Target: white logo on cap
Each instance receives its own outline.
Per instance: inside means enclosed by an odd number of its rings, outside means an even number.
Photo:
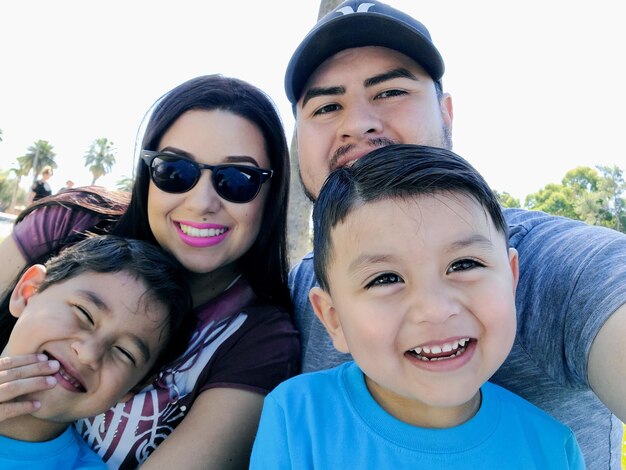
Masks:
[[[356,12],[354,11],[352,7],[348,6],[342,8],[338,10],[337,9],[337,13],[341,13],[345,15],[353,13],[360,12],[367,12],[371,7],[375,5],[376,4],[370,3],[363,3],[358,6],[358,7]]]

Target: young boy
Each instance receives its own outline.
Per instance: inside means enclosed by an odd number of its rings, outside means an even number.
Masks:
[[[36,401],[38,408],[33,414],[7,418],[0,413],[0,468],[48,469],[53,468],[106,468],[103,462],[82,440],[70,424],[77,419],[95,415],[132,396],[132,390],[140,383],[149,379],[163,362],[175,357],[186,347],[193,320],[190,295],[181,269],[176,261],[157,247],[139,241],[109,236],[100,236],[86,239],[66,249],[43,265],[32,265],[19,279],[9,299],[10,315],[16,319],[11,326],[9,312],[2,312],[3,333],[11,332],[7,340],[4,334],[0,344],[3,358],[37,354],[58,362],[58,367],[51,377],[54,388],[30,394],[19,399]],[[15,369],[2,375],[0,383],[6,383],[10,372],[19,377]]]
[[[335,170],[327,179],[313,210],[315,271],[320,286],[310,290],[310,301],[339,351],[350,353],[355,360],[326,371],[303,374],[282,384],[266,398],[252,456],[251,469],[394,468],[498,468],[541,469],[584,468],[583,458],[572,431],[533,405],[487,381],[509,354],[514,340],[516,325],[514,297],[518,274],[517,252],[507,246],[507,228],[498,201],[481,176],[464,160],[446,149],[409,145],[394,145],[378,149],[349,166]]]

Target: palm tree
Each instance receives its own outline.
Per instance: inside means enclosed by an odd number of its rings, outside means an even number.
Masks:
[[[106,138],[97,138],[91,145],[88,151],[84,156],[85,160],[85,166],[92,173],[93,177],[91,185],[95,184],[97,179],[111,172],[112,168],[116,161],[114,144]]]
[[[19,172],[18,176],[26,176],[33,169],[33,181],[36,181],[37,177],[45,166],[50,166],[53,170],[57,168],[57,163],[55,162],[56,154],[53,149],[53,147],[47,140],[39,140],[32,144],[28,149],[26,154],[17,158],[19,168]]]
[[[24,172],[22,168],[18,166],[17,168],[12,168],[8,171],[14,171],[16,178],[16,182],[13,191],[10,204],[7,211],[12,213],[16,205],[20,188],[21,177],[27,176],[28,171]],[[26,201],[22,201],[19,203],[23,203]]]
[[[50,166],[53,170],[58,166],[55,161],[56,155],[52,146],[47,140],[38,140],[28,148],[26,154],[17,158],[18,167],[10,169],[16,174],[16,182],[9,210],[13,210],[17,201],[18,189],[21,182],[21,178],[27,176],[30,171],[33,170],[33,181],[34,183],[44,166]]]

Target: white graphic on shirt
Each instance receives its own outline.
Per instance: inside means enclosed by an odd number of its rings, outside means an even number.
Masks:
[[[78,421],[75,425],[79,432],[97,454],[102,457],[110,468],[128,467],[129,459],[134,460],[133,468],[145,460],[158,445],[171,433],[188,412],[188,406],[180,402],[186,402],[185,397],[193,391],[202,372],[218,348],[239,329],[248,316],[243,313],[221,321],[207,323],[202,329],[196,330],[182,362],[176,363],[169,369],[161,373],[159,379],[136,394],[127,403],[120,403],[105,413],[92,418]]]

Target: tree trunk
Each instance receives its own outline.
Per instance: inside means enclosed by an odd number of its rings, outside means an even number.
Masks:
[[[308,198],[305,196],[299,176],[299,169],[297,143],[297,136],[295,130],[291,142],[290,155],[291,175],[288,213],[287,222],[287,236],[289,261],[292,266],[298,262],[305,254],[311,250],[311,238],[310,221],[312,205]],[[321,0],[318,18],[319,19],[340,4],[342,0]]]
[[[294,130],[290,151],[290,164],[291,168],[290,189],[287,222],[287,235],[289,262],[291,266],[297,263],[305,254],[311,250],[310,223],[312,204],[304,193],[299,175],[299,167],[296,134]]]
[[[16,178],[16,183],[13,192],[11,202],[9,206],[9,208],[7,212],[11,213],[15,213],[15,208],[17,196],[18,191],[21,180],[21,175],[17,173]]]

